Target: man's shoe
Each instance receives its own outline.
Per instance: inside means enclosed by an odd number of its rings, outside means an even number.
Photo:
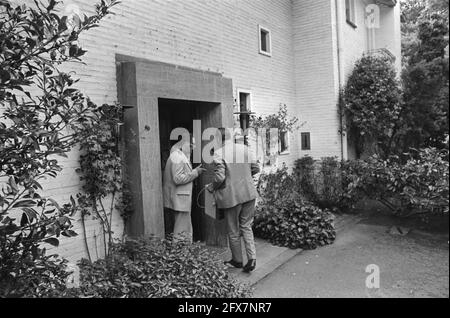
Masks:
[[[247,264],[244,266],[243,271],[247,273],[248,273],[254,270],[256,266],[256,261],[254,258],[253,260],[249,260]]]
[[[243,263],[241,262],[237,262],[233,260],[228,261],[224,262],[225,265],[230,265],[236,268],[243,268]]]

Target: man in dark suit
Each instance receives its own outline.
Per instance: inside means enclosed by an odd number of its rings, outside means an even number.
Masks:
[[[236,143],[233,137],[226,134],[226,129],[220,129],[222,141],[222,147],[215,152],[213,162],[215,171],[214,180],[208,190],[215,193],[216,203],[217,208],[223,210],[226,221],[229,241],[232,257],[232,261],[224,262],[238,268],[243,268],[245,272],[250,272],[254,270],[256,265],[256,252],[252,227],[254,216],[257,193],[253,178],[254,175],[260,172],[259,166],[254,159],[253,155],[248,147],[242,143]],[[248,263],[243,267],[243,262],[241,240],[241,232],[243,237]]]

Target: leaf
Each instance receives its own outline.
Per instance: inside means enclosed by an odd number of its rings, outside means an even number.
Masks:
[[[78,235],[75,231],[71,230],[66,230],[65,232],[72,237],[78,236]]]
[[[61,209],[59,205],[54,199],[50,198],[47,199],[52,203],[48,204],[51,206],[57,207],[56,208],[59,212]]]
[[[78,46],[74,45],[71,45],[69,49],[69,55],[70,57],[74,57],[76,56],[79,49]]]
[[[20,200],[13,204],[12,208],[16,208],[31,207],[36,206],[36,201],[34,200],[28,199],[24,199],[26,200]]]
[[[64,216],[60,217],[56,220],[60,223],[58,224],[65,225],[67,223],[71,224],[70,223],[70,219],[68,217]]]
[[[27,38],[26,41],[29,46],[30,50],[32,50],[36,45],[36,41],[35,41],[31,38]]]
[[[49,3],[49,4],[46,9],[47,9],[48,12],[52,11],[57,3],[59,3],[55,0],[50,0]]]
[[[38,181],[34,180],[31,180],[31,183],[35,189],[38,189],[43,190],[43,189],[41,185]]]
[[[67,18],[68,18],[67,16],[63,16],[61,19],[58,27],[58,31],[61,32],[67,30]]]
[[[56,247],[60,246],[59,245],[59,240],[55,238],[48,238],[43,240],[44,242]]]
[[[22,227],[23,227],[29,223],[29,220],[26,214],[27,213],[23,213],[21,218],[20,225]]]
[[[38,214],[34,209],[30,208],[23,208],[22,210],[25,212],[30,222],[33,222],[33,220],[37,219],[38,215]]]
[[[11,77],[10,73],[6,70],[4,70],[0,69],[0,81],[1,83],[5,83],[9,81],[11,78]]]
[[[18,192],[19,190],[14,177],[11,176],[8,181],[8,183],[14,191]]]

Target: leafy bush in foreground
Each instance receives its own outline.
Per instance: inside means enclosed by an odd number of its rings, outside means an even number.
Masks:
[[[214,254],[198,244],[189,244],[181,242],[174,243],[169,241],[147,240],[142,239],[114,245],[109,258],[91,263],[85,260],[80,263],[81,273],[81,286],[77,294],[84,297],[119,298],[123,297],[132,298],[164,298],[168,297],[179,298],[234,298],[245,297],[248,292],[247,288],[233,280],[229,275],[221,261]]]
[[[0,287],[0,298],[17,298],[21,297],[32,298],[48,298],[59,297],[65,294],[67,290],[66,285],[66,279],[70,274],[67,270],[66,265],[67,261],[54,255],[49,256],[45,255],[35,258],[30,255],[22,257],[17,253],[11,253],[14,257],[7,260],[8,263],[2,264],[2,268],[7,268],[12,271],[8,274],[3,272]]]
[[[75,236],[70,219],[72,209],[59,206],[57,202],[43,191],[44,179],[57,176],[62,169],[56,156],[67,157],[67,153],[80,141],[81,135],[72,132],[74,128],[89,120],[95,105],[74,86],[77,80],[69,73],[61,72],[62,67],[70,62],[80,61],[85,52],[81,47],[78,39],[85,31],[97,27],[102,19],[110,14],[110,10],[118,1],[112,0],[107,2],[102,0],[95,8],[95,13],[88,16],[73,18],[61,14],[61,1],[52,0],[44,1],[0,1],[0,191],[0,297],[47,297],[64,288],[66,274],[64,260],[47,255],[41,244],[46,243],[57,246],[61,235],[69,237]]]

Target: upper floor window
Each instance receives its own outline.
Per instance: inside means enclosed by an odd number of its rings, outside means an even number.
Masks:
[[[356,5],[355,0],[345,0],[346,16],[346,21],[352,26],[356,28],[357,27],[356,22]]]
[[[259,53],[269,56],[273,55],[272,54],[271,39],[271,31],[266,28],[259,25]]]

